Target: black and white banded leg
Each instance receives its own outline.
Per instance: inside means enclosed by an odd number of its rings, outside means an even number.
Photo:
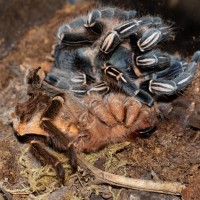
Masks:
[[[116,8],[111,8],[111,7],[109,8],[103,8],[92,10],[88,15],[84,24],[85,28],[86,28],[93,33],[98,35],[102,34],[104,28],[104,24],[102,21],[102,19],[105,19],[116,18],[120,20],[128,20],[134,18],[136,14],[136,12],[135,10],[127,11]]]
[[[139,40],[137,37],[137,46],[141,52],[145,52],[151,50],[161,42],[161,41],[170,39],[171,36],[172,38],[171,32],[171,28],[170,28],[167,26],[159,26],[161,27],[153,28],[145,28],[140,30],[138,35],[136,36],[139,36]]]
[[[156,50],[154,50],[147,53],[143,54],[142,54],[138,56],[137,55],[133,55],[134,62],[136,66],[140,69],[144,71],[147,71],[147,73],[151,70],[157,70],[159,71],[164,69],[170,65],[171,63],[172,58],[169,54],[161,52],[162,51]]]
[[[103,77],[108,84],[110,84],[110,87],[116,86],[114,87],[119,89],[127,94],[127,95],[136,97],[139,101],[149,106],[152,106],[154,101],[154,100],[150,94],[139,88],[139,85],[138,85],[131,80],[130,79],[130,78],[110,64],[108,63],[107,63],[102,66],[103,75],[104,75]]]
[[[166,26],[162,25],[162,20],[158,17],[154,17],[146,16],[148,17],[143,17],[139,19],[133,19],[128,21],[124,23],[120,26],[116,28],[112,31],[107,34],[102,43],[100,46],[100,50],[104,53],[107,54],[111,52],[124,40],[128,38],[132,35],[134,35],[136,40],[140,40],[141,41],[137,44],[140,46],[142,45],[140,43],[144,46],[143,42],[145,41],[145,45],[147,45],[146,43],[148,42],[148,46],[152,45],[152,49],[154,47],[153,44],[156,44],[163,39],[164,36],[168,34],[169,30],[164,28]],[[144,30],[142,32],[142,26]],[[155,28],[150,28],[153,26]]]
[[[59,29],[57,34],[57,38],[59,39],[61,47],[63,46],[66,47],[72,48],[76,48],[84,46],[92,45],[93,42],[99,38],[99,35],[101,35],[104,29],[104,24],[101,19],[105,19],[116,18],[122,20],[128,20],[132,18],[136,15],[136,11],[132,10],[133,11],[126,11],[116,8],[103,8],[101,9],[96,9],[89,13],[87,17],[78,18],[72,21],[71,23],[62,25]]]
[[[97,93],[99,94],[103,94],[103,95],[109,92],[109,86],[105,83],[107,82],[98,82],[100,83],[91,84],[89,90],[88,88],[87,94],[89,95]]]
[[[63,47],[72,48],[76,48],[84,46],[88,46],[92,44],[97,38],[96,35],[92,34],[85,29],[84,26],[86,19],[85,17],[81,18],[78,18],[72,21],[71,23],[62,25],[59,29],[57,33],[57,37],[59,41],[60,48]]]
[[[191,82],[195,74],[196,70],[198,64],[197,64],[200,60],[200,51],[196,51],[191,60],[191,62],[181,64],[181,62],[174,63],[178,66],[178,65],[181,67],[179,67],[182,71],[181,73],[177,73],[177,76],[174,77],[170,79],[167,79],[167,74],[170,78],[169,74],[173,72],[172,71],[173,69],[174,68],[168,69],[170,71],[166,71],[166,74],[163,72],[158,73],[154,79],[150,80],[149,85],[149,91],[157,95],[172,95],[177,93],[181,91],[187,87]],[[176,76],[176,72],[174,72]],[[161,77],[164,76],[163,78]]]

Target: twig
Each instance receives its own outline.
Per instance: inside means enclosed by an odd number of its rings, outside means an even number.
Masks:
[[[168,194],[181,195],[181,193],[186,187],[186,186],[180,183],[174,182],[164,182],[158,181],[156,182],[151,180],[147,180],[135,179],[122,176],[113,174],[111,173],[105,172],[93,166],[86,162],[84,158],[83,159],[81,155],[78,155],[78,161],[79,165],[90,170],[94,175],[96,179],[97,179],[102,183],[106,183],[108,184],[122,187],[127,188],[139,190],[151,192],[161,193]]]

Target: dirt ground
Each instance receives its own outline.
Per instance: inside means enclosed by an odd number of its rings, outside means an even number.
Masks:
[[[89,199],[93,200],[108,199],[120,199],[124,200],[149,199],[177,200],[181,197],[171,195],[167,195],[142,192],[105,185],[97,185],[90,174],[82,172],[75,174],[71,174],[70,168],[66,163],[65,167],[67,172],[66,183],[64,187],[59,185],[55,177],[55,173],[51,167],[43,167],[27,152],[28,145],[20,144],[16,139],[10,124],[9,113],[14,107],[16,103],[24,98],[25,90],[23,83],[24,72],[23,69],[27,67],[36,67],[41,66],[45,71],[49,70],[52,64],[50,59],[52,47],[55,42],[54,36],[59,25],[75,16],[77,16],[91,9],[95,5],[91,2],[87,2],[83,4],[79,3],[75,5],[67,4],[61,9],[57,11],[48,21],[42,24],[33,26],[20,38],[16,46],[3,57],[0,61],[0,162],[0,185],[5,191],[0,192],[0,199],[68,199]],[[197,128],[190,128],[183,122],[184,116],[177,119],[171,117],[160,120],[157,129],[149,138],[139,138],[131,143],[125,143],[116,145],[112,145],[96,153],[86,154],[86,159],[91,163],[103,170],[116,174],[136,178],[178,182],[188,184],[196,180],[200,175],[200,130]],[[180,95],[185,101],[194,102],[197,107],[200,105],[200,70],[199,67],[192,83],[184,93]],[[55,154],[65,163],[67,159],[59,154]],[[182,115],[187,114],[186,110],[182,109],[179,114]]]

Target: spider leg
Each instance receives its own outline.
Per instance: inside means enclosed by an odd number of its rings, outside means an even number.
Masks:
[[[90,12],[87,17],[84,17],[73,20],[71,23],[62,25],[59,29],[57,35],[57,37],[60,41],[60,47],[78,48],[79,47],[91,45],[99,36],[103,31],[105,26],[101,19],[108,19],[112,17],[115,17],[119,19],[124,19],[126,20],[134,17],[136,13],[136,11],[125,11],[120,9],[114,8],[103,8],[101,9],[96,9]]]
[[[104,19],[109,19],[113,17],[114,17],[121,20],[128,20],[135,17],[136,13],[136,11],[135,10],[127,11],[116,8],[112,8],[110,7],[108,8],[102,8],[93,10],[89,13],[85,23],[84,24],[85,28],[89,30],[90,31],[95,34],[99,34],[99,35],[103,32],[104,26],[103,22],[101,21]]]
[[[91,85],[87,92],[88,95],[91,95],[96,93],[101,94],[105,94],[109,92],[109,86],[105,83],[107,82],[98,82],[100,83],[91,84]]]
[[[132,126],[134,122],[135,122],[138,117],[140,113],[141,107],[141,103],[133,98],[130,98],[126,99],[125,105],[126,107],[126,116],[125,120],[126,118],[125,123],[126,127],[128,127]]]
[[[154,50],[144,54],[140,54],[139,56],[135,55],[133,55],[134,62],[135,64],[139,69],[142,74],[144,74],[145,70],[148,74],[150,70],[159,70],[159,71],[164,69],[169,66],[172,59],[170,55],[166,53],[164,53],[158,50]]]
[[[131,45],[134,46],[136,42],[137,47],[139,47],[140,51],[143,51],[152,48],[159,42],[164,39],[169,37],[169,28],[166,26],[160,24],[162,24],[162,20],[158,17],[151,17],[149,16],[138,19],[134,19],[127,21],[120,26],[116,28],[112,31],[107,34],[104,39],[101,45],[100,44],[100,49],[103,53],[107,54],[111,52],[123,41],[131,36],[133,36],[131,40],[133,44]]]
[[[62,165],[57,158],[48,152],[45,148],[45,144],[38,141],[33,140],[30,144],[30,151],[33,156],[43,165],[50,164],[55,170],[58,177],[62,184],[64,184],[65,175],[65,171]]]
[[[123,123],[126,113],[125,103],[124,102],[126,98],[125,95],[113,93],[111,93],[104,98],[104,104],[106,105],[107,111],[108,109],[119,123]]]
[[[137,119],[134,124],[130,127],[129,131],[130,137],[132,132],[137,132],[139,136],[148,136],[148,134],[152,132],[155,128],[156,124],[158,120],[156,115],[155,112],[154,108],[152,106],[152,110],[151,108],[143,108],[145,107],[141,108],[140,112],[137,116]]]
[[[170,38],[171,36],[171,30],[168,26],[164,26],[164,25],[159,27],[153,28],[145,28],[140,31],[138,35],[139,35],[140,38],[137,41],[137,46],[141,52],[149,51],[150,50],[156,46],[159,43],[163,40],[166,40]]]
[[[152,106],[154,101],[151,95],[144,91],[139,88],[139,85],[136,85],[127,75],[123,73],[118,69],[115,68],[115,67],[108,63],[107,63],[102,66],[103,74],[104,75],[103,77],[111,86],[112,87],[114,85],[121,90],[130,96],[133,96],[141,102],[148,105],[148,106]]]
[[[113,115],[111,113],[105,106],[103,101],[102,100],[101,96],[98,95],[94,96],[93,94],[93,96],[86,98],[85,97],[84,103],[86,103],[89,110],[93,115],[97,117],[108,126],[113,127],[117,122]]]
[[[40,126],[48,133],[49,137],[49,141],[53,147],[68,154],[70,159],[70,163],[74,170],[78,169],[77,168],[77,158],[75,150],[72,143],[71,144],[71,140],[67,134],[65,134],[56,127],[52,122],[57,115],[60,111],[62,107],[65,100],[64,99],[64,94],[60,94],[59,96],[55,96],[53,99],[51,104],[43,115],[41,119],[41,121]]]
[[[182,69],[183,71],[175,76],[174,78],[168,79],[161,78],[164,74],[165,73],[161,71],[158,75],[157,73],[157,77],[149,81],[149,91],[158,95],[166,94],[168,95],[172,95],[184,89],[191,83],[192,79],[195,74],[198,62],[200,61],[200,51],[197,51],[193,56],[190,63],[184,65]],[[172,71],[169,68],[168,71],[166,71],[167,74]],[[180,66],[180,61],[179,64]]]
[[[51,121],[43,119],[41,123],[42,128],[48,132],[49,136],[49,142],[52,146],[60,151],[64,152],[68,157],[69,155],[69,160],[70,164],[75,172],[77,169],[77,157],[75,149],[73,145],[73,144],[70,143],[71,141],[69,137],[65,134],[60,131]]]
[[[154,108],[150,108],[141,104],[133,97],[127,97],[126,95],[114,93],[111,93],[102,97],[101,95],[97,96],[86,97],[83,102],[88,102],[85,104],[93,104],[92,106],[88,105],[89,112],[82,117],[83,121],[80,123],[84,123],[87,125],[83,126],[84,132],[88,132],[80,140],[76,141],[76,146],[79,151],[84,151],[82,150],[90,151],[94,151],[99,149],[103,147],[109,143],[114,143],[118,142],[127,141],[127,139],[132,139],[143,133],[148,133],[148,129],[150,131],[157,121],[156,114]],[[108,124],[110,116],[115,117],[115,123]]]
[[[85,29],[84,27],[85,17],[81,18],[79,18],[72,21],[71,23],[62,25],[59,29],[57,35],[57,37],[59,41],[59,48],[65,47],[70,48],[77,48],[79,47],[91,45],[97,38],[96,35],[92,34]]]
[[[27,86],[27,94],[30,95],[34,93],[34,91],[39,90],[41,88],[43,81],[45,77],[45,74],[41,67],[36,68],[38,69],[28,69],[26,72],[25,79],[25,83]]]

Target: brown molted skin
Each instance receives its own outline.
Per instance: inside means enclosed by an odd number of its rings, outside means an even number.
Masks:
[[[105,95],[89,95],[84,97],[83,99],[77,98],[68,92],[64,92],[47,83],[38,73],[42,71],[38,68],[35,73],[28,73],[28,77],[29,79],[33,78],[32,81],[27,82],[27,90],[30,97],[23,103],[18,104],[15,109],[15,112],[11,114],[13,122],[13,126],[18,136],[22,137],[25,136],[29,138],[31,152],[33,156],[41,162],[41,164],[51,164],[54,168],[59,179],[64,183],[64,170],[61,163],[45,149],[46,144],[57,150],[62,152],[67,156],[69,156],[70,163],[75,171],[77,168],[77,157],[76,152],[80,152],[85,151],[89,152],[96,151],[111,143],[116,143],[126,141],[131,141],[140,134],[141,131],[154,127],[157,121],[157,117],[156,106],[148,107],[139,103],[134,97],[129,97],[123,94],[116,93],[112,93]]]

